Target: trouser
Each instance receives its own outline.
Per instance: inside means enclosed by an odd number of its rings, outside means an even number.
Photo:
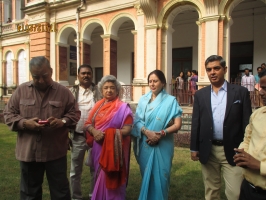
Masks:
[[[70,200],[70,196],[69,183],[67,177],[67,157],[65,156],[56,160],[45,162],[26,162],[20,161],[21,176],[20,191],[20,200],[42,200],[42,185],[45,172],[48,181],[50,192],[50,200]]]
[[[85,153],[88,149],[88,145],[86,143],[86,139],[83,134],[76,133],[72,133],[71,136],[72,143],[71,156],[71,161],[70,178],[71,196],[73,200],[80,199],[82,199],[81,184],[81,178],[84,160]],[[90,178],[91,182],[90,195],[92,194],[94,186],[94,171],[92,167],[90,169],[90,173],[91,177]]]
[[[239,200],[266,200],[266,190],[262,190],[261,188],[258,188],[252,185],[247,181],[244,179],[241,185],[241,188]]]
[[[240,188],[243,179],[242,172],[242,168],[236,166],[232,166],[227,162],[224,151],[224,147],[220,146],[212,145],[212,150],[209,157],[208,161],[206,164],[202,164],[202,171],[203,179],[205,187],[205,199],[208,200],[219,200],[220,198],[221,178],[221,174],[223,174],[223,177],[225,181],[225,193],[228,200],[236,200],[239,198]]]

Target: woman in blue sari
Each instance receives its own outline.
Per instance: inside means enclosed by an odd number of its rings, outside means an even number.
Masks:
[[[136,112],[134,126],[131,134],[134,136],[134,152],[141,171],[142,179],[141,192],[140,190],[139,200],[145,200],[149,199],[154,200],[167,200],[170,183],[170,176],[172,163],[172,159],[174,154],[174,137],[173,133],[175,133],[180,129],[182,121],[181,118],[182,110],[178,104],[175,97],[168,94],[164,89],[166,85],[166,80],[162,71],[158,70],[155,70],[148,75],[148,83],[151,91],[144,95],[140,98]]]

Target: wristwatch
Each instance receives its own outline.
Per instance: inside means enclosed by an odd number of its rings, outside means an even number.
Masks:
[[[65,126],[66,124],[66,120],[64,119],[62,119],[62,121],[64,124]]]

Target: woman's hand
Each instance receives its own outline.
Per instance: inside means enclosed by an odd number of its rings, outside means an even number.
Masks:
[[[105,133],[100,130],[98,130],[94,128],[91,130],[89,131],[91,132],[93,136],[95,141],[98,142],[102,141],[104,139],[104,135]]]
[[[150,130],[146,130],[145,133],[145,134],[147,138],[146,142],[150,145],[156,145],[159,141],[161,138],[161,134],[159,132],[155,132]]]

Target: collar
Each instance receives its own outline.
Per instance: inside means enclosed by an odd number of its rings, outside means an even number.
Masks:
[[[220,91],[221,90],[225,90],[223,91],[227,92],[227,81],[225,80],[223,84],[219,90]],[[211,92],[213,92],[213,87],[211,84]]]
[[[51,85],[48,87],[51,87],[53,89],[57,89],[58,86],[56,85],[54,81],[52,81]],[[28,82],[25,84],[29,87],[33,87],[34,89],[34,85],[32,80]]]
[[[93,88],[91,84],[89,88],[86,88],[86,89],[79,85],[79,91],[81,91],[84,95],[84,93],[92,91],[92,87]]]

